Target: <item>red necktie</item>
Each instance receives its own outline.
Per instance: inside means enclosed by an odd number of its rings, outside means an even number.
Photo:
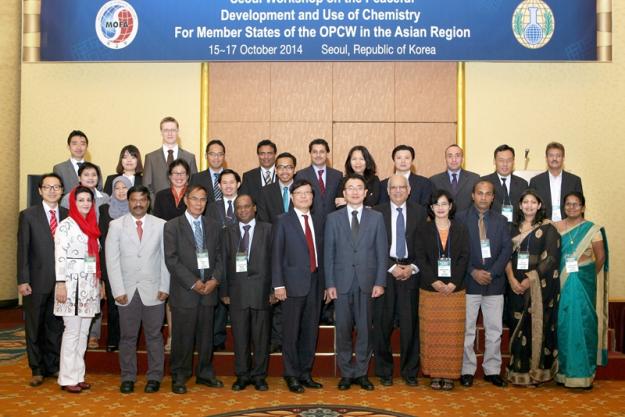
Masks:
[[[50,215],[50,229],[52,237],[54,238],[57,227],[57,221],[56,214],[54,210],[51,210],[49,211]]]
[[[324,170],[319,170],[318,173],[318,180],[320,189],[322,194],[325,194],[326,190],[325,185],[323,180],[323,176]]]
[[[305,223],[305,235],[307,243],[309,253],[310,267],[311,272],[314,272],[316,269],[316,257],[313,239],[312,232],[308,220],[308,215],[302,215],[304,219]]]
[[[140,242],[142,239],[143,231],[142,226],[142,222],[141,220],[137,220],[136,223],[137,227],[137,231]]]

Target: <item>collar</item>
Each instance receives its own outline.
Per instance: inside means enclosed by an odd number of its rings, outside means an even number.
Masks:
[[[292,185],[293,181],[292,179],[288,184],[286,184],[282,183],[280,180],[278,182],[281,192],[285,186],[286,187],[289,188],[289,192],[290,192],[290,186]]]
[[[57,202],[57,206],[54,208],[53,208],[46,203],[46,202],[42,200],[42,202],[46,215],[49,214],[50,209],[55,211],[55,213],[59,213],[59,206]]]
[[[401,208],[404,213],[406,212],[405,210],[406,206],[406,202],[404,202],[401,206],[397,206],[396,204],[391,201],[390,202],[390,203],[392,210],[390,211],[395,212],[397,208]]]
[[[188,210],[185,210],[185,216],[190,223],[191,224],[193,224],[196,220],[200,220],[201,226],[203,227],[202,221],[202,217],[201,215],[196,218],[195,218],[190,214]]]
[[[168,150],[173,150],[175,154],[179,149],[178,144],[176,143],[173,145],[163,144],[162,147],[163,150],[166,155]]]
[[[250,225],[252,230],[253,229],[254,229],[256,224],[256,220],[254,217],[249,223],[245,223],[239,222],[239,227],[241,231],[245,231],[243,230],[243,226],[248,225]]]
[[[143,216],[144,217],[138,219],[134,217],[130,212],[129,214],[130,216],[135,224],[136,224],[137,221],[141,221],[142,225],[145,225],[146,223],[147,214]]]
[[[309,216],[309,220],[312,219],[311,213],[309,209],[309,211],[305,213],[302,211],[294,207],[293,208],[293,209],[297,215],[299,219],[302,215],[307,215]]]

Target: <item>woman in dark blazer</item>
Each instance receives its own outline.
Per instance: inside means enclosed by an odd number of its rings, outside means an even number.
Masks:
[[[190,170],[189,165],[184,159],[176,159],[170,165],[168,169],[168,175],[171,187],[157,192],[155,197],[152,214],[167,221],[184,214],[186,207],[183,197],[186,191],[190,175]]]
[[[108,196],[112,195],[112,184],[114,179],[121,175],[122,175],[129,179],[131,186],[142,184],[142,180],[143,166],[141,160],[141,155],[139,149],[133,145],[126,145],[121,149],[118,162],[116,169],[116,173],[107,176],[103,190]]]
[[[431,197],[430,204],[427,208],[429,221],[416,232],[419,238],[415,239],[415,260],[420,272],[419,314],[421,347],[420,351],[422,371],[431,377],[431,388],[436,389],[452,390],[454,385],[453,380],[460,378],[462,365],[466,308],[464,279],[469,261],[470,251],[468,232],[463,224],[453,220],[455,209],[451,195],[446,190],[438,190]]]
[[[358,145],[351,148],[345,162],[345,171],[346,175],[342,180],[338,188],[335,200],[335,204],[337,209],[344,207],[346,202],[343,196],[343,185],[348,175],[356,173],[363,176],[365,180],[365,184],[367,191],[364,202],[365,207],[374,207],[379,203],[380,195],[380,181],[376,173],[376,163],[366,147]]]

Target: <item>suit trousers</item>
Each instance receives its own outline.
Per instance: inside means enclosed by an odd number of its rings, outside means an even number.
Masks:
[[[23,307],[25,318],[25,333],[26,345],[29,366],[33,375],[49,376],[59,372],[59,366],[61,342],[63,332],[63,320],[53,314],[54,300],[54,292],[45,294],[33,293],[23,298]]]
[[[318,336],[322,294],[321,284],[317,272],[311,274],[311,285],[307,296],[290,296],[287,288],[287,297],[282,304],[283,314],[283,342],[282,346],[284,373],[284,377],[295,377],[301,379],[306,379],[311,376]]]
[[[218,346],[226,343],[226,330],[228,319],[229,311],[229,307],[220,300],[219,300],[217,305],[215,309],[214,318],[214,329],[213,340],[214,346]]]
[[[58,384],[62,386],[75,385],[85,380],[85,364],[84,357],[87,346],[89,330],[92,319],[92,317],[69,316],[64,316],[63,319],[65,327],[62,338],[59,375],[58,380]]]
[[[271,346],[281,346],[283,342],[283,318],[282,303],[283,302],[279,301],[271,306]]]
[[[269,360],[269,345],[271,316],[269,306],[265,309],[260,310],[249,308],[236,309],[231,307],[230,310],[232,331],[234,342],[235,364],[235,375],[239,377],[248,377],[253,379],[266,378]],[[250,354],[253,346],[253,356]]]
[[[397,313],[399,319],[400,341],[400,373],[403,378],[416,377],[418,373],[420,345],[419,336],[418,301],[419,296],[418,289],[409,289],[409,282],[396,280],[392,275],[387,274],[387,284],[384,295],[373,300],[373,338],[375,357],[375,374],[380,377],[393,377],[393,359],[391,345],[391,336],[394,329],[394,319]]]
[[[477,366],[477,360],[474,348],[476,333],[476,326],[479,310],[482,309],[482,314],[485,333],[485,341],[484,358],[482,367],[485,375],[500,375],[502,362],[500,347],[501,343],[503,307],[504,302],[503,295],[498,295],[486,296],[471,294],[466,294],[466,312],[464,349],[462,370],[462,374],[468,374],[472,375],[476,372]]]
[[[105,288],[107,297],[106,304],[107,302],[107,346],[119,346],[120,340],[120,332],[119,313],[118,308],[115,302],[110,285],[109,280],[104,280],[105,284]]]
[[[170,305],[172,316],[172,342],[170,358],[171,373],[173,382],[183,384],[193,375],[193,362],[194,346],[198,353],[198,360],[196,368],[196,378],[210,378],[215,376],[212,364],[213,352],[213,326],[215,306],[201,305],[191,308],[174,307]]]
[[[367,375],[369,363],[373,349],[371,340],[372,328],[372,300],[370,292],[365,293],[354,285],[349,293],[339,294],[335,300],[336,328],[337,362],[342,377],[353,378]],[[355,361],[352,361],[352,331],[355,327],[356,331],[355,354]]]
[[[147,379],[161,382],[164,371],[164,354],[163,339],[161,331],[164,314],[164,304],[149,306],[144,306],[137,289],[127,305],[119,307],[120,325],[119,359],[121,374],[121,381],[136,381],[137,369],[137,341],[141,325],[143,326],[148,357],[148,364]]]

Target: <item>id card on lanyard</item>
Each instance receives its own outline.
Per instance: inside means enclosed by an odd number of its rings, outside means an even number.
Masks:
[[[565,265],[567,273],[571,273],[578,272],[579,268],[577,260],[572,254],[567,254],[565,257]]]
[[[438,259],[438,277],[445,278],[450,278],[451,276],[451,258],[442,257]]]
[[[510,224],[513,220],[513,206],[511,205],[504,205],[506,204],[502,205],[502,214],[507,220]]]
[[[196,251],[198,269],[209,269],[210,267],[208,252],[207,250],[202,250],[204,251]]]
[[[483,259],[486,259],[491,257],[490,239],[482,239],[481,241],[480,239],[481,254]]]
[[[525,251],[520,251],[518,255],[517,262],[517,269],[520,270],[528,270],[529,268],[529,252]]]
[[[93,256],[85,256],[84,264],[85,272],[89,274],[95,274],[96,272],[96,258]]]
[[[235,260],[236,272],[247,272],[247,254],[243,252],[238,252],[237,251]]]

